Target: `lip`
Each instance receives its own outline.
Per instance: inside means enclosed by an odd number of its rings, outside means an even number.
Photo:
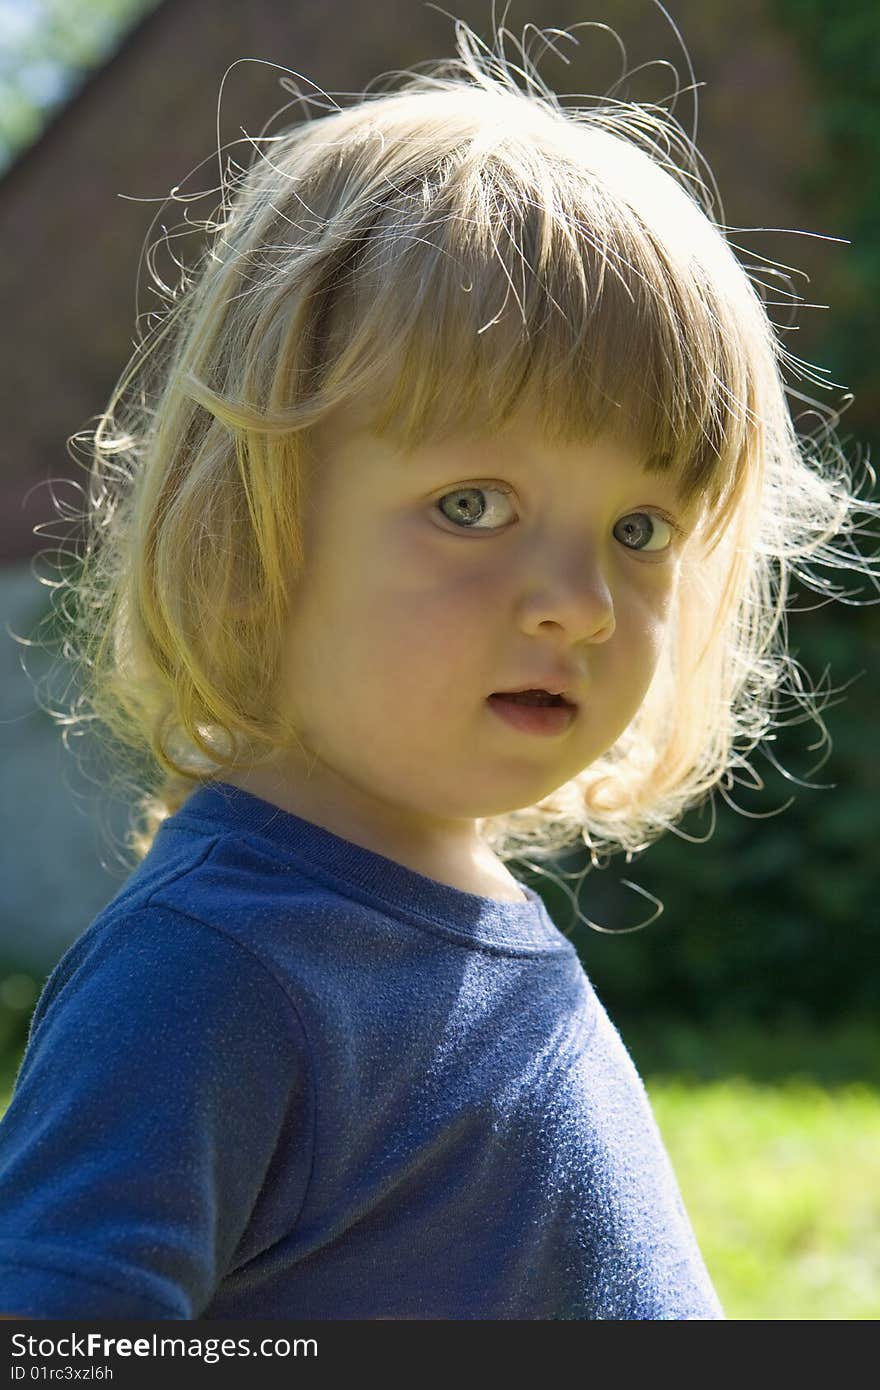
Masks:
[[[577,708],[570,704],[558,706],[520,704],[505,699],[499,692],[487,698],[486,703],[496,716],[509,726],[521,733],[545,737],[562,735],[569,729],[577,716]],[[522,687],[526,689],[541,687]],[[518,692],[504,692],[514,694]]]

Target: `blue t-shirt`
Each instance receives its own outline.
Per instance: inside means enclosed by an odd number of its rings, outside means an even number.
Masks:
[[[0,1126],[0,1312],[57,1318],[532,1319],[722,1319],[640,1079],[568,941],[553,924],[538,894],[525,887],[527,902],[498,902],[444,885],[222,782],[203,785],[163,824],[146,859],[53,970],[39,999],[10,1107]]]

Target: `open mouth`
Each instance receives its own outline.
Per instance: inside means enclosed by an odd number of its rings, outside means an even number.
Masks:
[[[532,706],[554,706],[570,708],[575,707],[561,695],[555,695],[543,690],[527,690],[516,692],[495,692],[490,699]]]
[[[558,736],[568,732],[578,715],[577,706],[563,697],[543,690],[528,690],[515,692],[498,692],[488,697],[487,704],[502,722],[522,735],[537,736]]]

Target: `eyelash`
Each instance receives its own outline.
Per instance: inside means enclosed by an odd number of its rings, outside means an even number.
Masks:
[[[470,483],[448,491],[435,500],[438,511],[443,500],[459,493],[470,491],[487,492],[498,492],[505,496],[511,496],[514,490],[496,483]],[[684,528],[666,513],[657,509],[630,512],[619,519],[624,521],[630,516],[643,515],[659,519],[668,525],[673,535],[673,540],[684,538]],[[646,553],[652,555],[666,555],[672,548],[672,541],[660,551],[646,551],[641,547],[626,546],[621,542],[622,548],[635,553]],[[458,532],[480,530],[490,534],[504,527],[494,527],[458,526],[452,521],[451,524]],[[442,513],[447,521],[451,520]]]

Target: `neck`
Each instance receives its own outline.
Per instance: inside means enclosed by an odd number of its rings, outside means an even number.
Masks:
[[[502,901],[526,901],[519,883],[490,849],[477,837],[475,821],[443,822],[430,834],[402,809],[362,797],[347,784],[341,796],[341,779],[317,760],[294,771],[288,766],[266,765],[225,775],[223,780],[355,844],[372,851],[426,876],[465,892]]]

